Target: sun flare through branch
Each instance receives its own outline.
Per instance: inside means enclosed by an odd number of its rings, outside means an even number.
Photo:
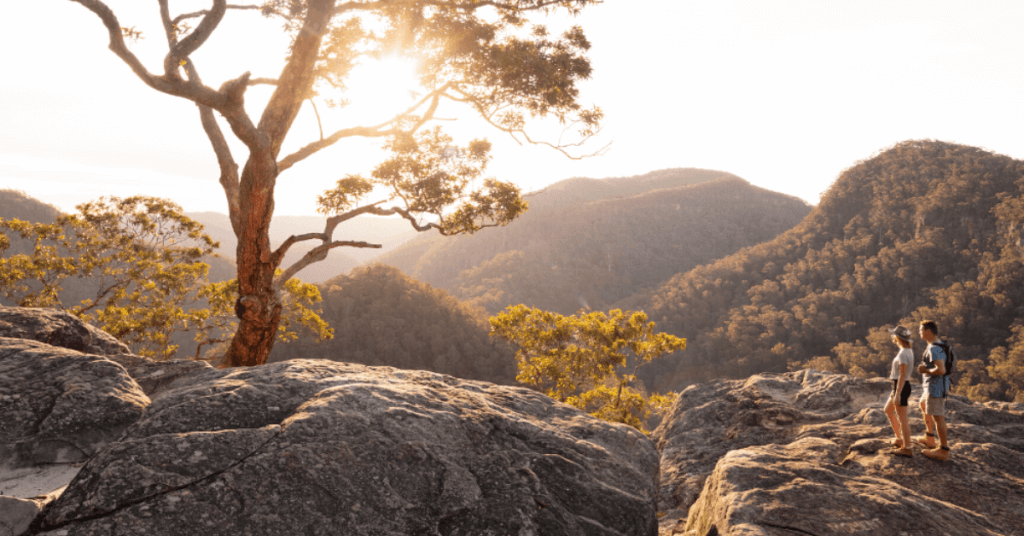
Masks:
[[[357,118],[371,122],[387,119],[404,110],[418,98],[421,92],[417,76],[418,63],[414,59],[404,56],[390,55],[378,59],[368,58],[350,72],[346,98],[348,102],[347,112]]]

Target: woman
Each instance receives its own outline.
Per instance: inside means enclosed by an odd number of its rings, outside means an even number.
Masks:
[[[911,386],[908,380],[914,359],[911,347],[911,331],[901,325],[890,329],[893,341],[900,349],[892,363],[891,373],[890,377],[893,383],[893,391],[884,409],[897,439],[892,442],[893,448],[890,452],[896,455],[912,457],[914,452],[910,449],[910,429],[908,419],[908,404],[911,391]]]

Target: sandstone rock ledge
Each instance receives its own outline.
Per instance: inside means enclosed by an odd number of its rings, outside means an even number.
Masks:
[[[897,457],[887,453],[892,434],[882,410],[890,386],[883,379],[862,380],[842,375],[802,371],[788,374],[758,374],[746,380],[713,382],[686,389],[654,436],[662,453],[661,507],[672,509],[660,526],[660,534],[695,536],[891,535],[896,536],[952,534],[1024,536],[1024,405],[999,403],[976,404],[955,396],[946,401],[953,457],[940,463],[922,456],[917,445],[914,458]],[[911,428],[919,434],[924,426],[918,410],[911,408]],[[915,384],[914,400],[921,393]]]
[[[654,535],[657,530],[655,507],[658,455],[652,443],[642,434],[626,426],[606,423],[531,391],[429,373],[306,360],[299,360],[248,369],[205,372],[185,386],[161,393],[121,438],[92,458],[33,529],[38,533],[77,535],[160,534],[539,535]]]

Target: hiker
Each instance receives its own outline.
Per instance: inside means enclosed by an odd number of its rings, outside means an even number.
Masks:
[[[914,456],[911,447],[911,436],[908,418],[908,406],[912,387],[908,380],[914,361],[911,331],[903,326],[897,326],[889,330],[892,335],[892,339],[899,349],[897,354],[892,362],[890,378],[892,380],[893,388],[891,395],[885,406],[884,411],[897,438],[892,443],[891,454],[909,457]]]
[[[919,330],[921,337],[929,344],[923,354],[923,361],[916,370],[922,374],[923,391],[920,404],[926,427],[926,434],[915,439],[928,449],[921,453],[930,458],[941,461],[948,459],[949,453],[947,438],[947,426],[944,418],[945,408],[945,397],[949,388],[949,382],[946,374],[946,354],[942,348],[938,346],[938,327],[934,321],[925,320],[920,323]],[[935,442],[936,434],[938,438],[938,446]]]

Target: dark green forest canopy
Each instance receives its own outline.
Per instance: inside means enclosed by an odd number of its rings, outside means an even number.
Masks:
[[[656,364],[655,389],[675,388],[713,377],[742,377],[758,371],[778,371],[808,365],[865,375],[885,375],[894,352],[886,328],[900,322],[909,327],[925,317],[938,321],[941,333],[955,343],[962,362],[956,390],[976,398],[1022,399],[1024,362],[1024,249],[1020,246],[1024,216],[1024,162],[963,145],[927,140],[902,142],[844,171],[804,222],[775,239],[678,275],[649,294],[643,307],[664,330],[690,339],[688,351]],[[918,340],[915,350],[919,356],[924,345]]]
[[[429,370],[461,377],[507,384],[514,382],[516,371],[514,351],[504,342],[489,337],[490,328],[485,313],[460,302],[446,292],[410,278],[394,267],[376,264],[354,269],[350,274],[338,276],[320,285],[323,300],[321,317],[335,330],[335,338],[318,344],[305,341],[275,346],[269,362],[298,358],[319,358],[370,365]]]

